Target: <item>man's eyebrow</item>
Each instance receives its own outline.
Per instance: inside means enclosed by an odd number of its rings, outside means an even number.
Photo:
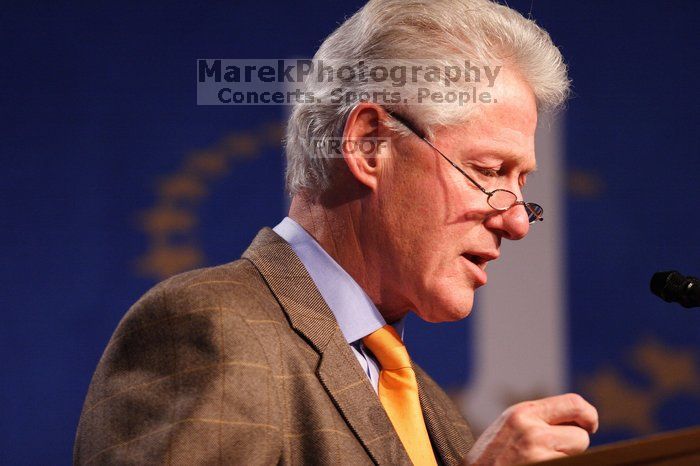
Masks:
[[[506,149],[491,147],[486,147],[482,148],[476,148],[476,151],[480,154],[502,160],[507,163],[514,165],[521,164],[523,160],[529,159],[529,157],[521,153]],[[524,174],[532,173],[538,170],[538,167],[536,161],[531,166],[528,162],[520,171]]]
[[[534,165],[530,166],[529,166],[523,170],[522,171],[523,174],[530,174],[538,171],[538,167],[539,168],[536,163]]]

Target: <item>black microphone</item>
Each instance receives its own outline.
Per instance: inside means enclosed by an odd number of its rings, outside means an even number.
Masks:
[[[684,276],[676,271],[667,271],[663,272],[658,272],[653,275],[650,284],[650,288],[653,293],[667,302],[678,302],[685,308],[700,307],[700,282],[696,277]]]

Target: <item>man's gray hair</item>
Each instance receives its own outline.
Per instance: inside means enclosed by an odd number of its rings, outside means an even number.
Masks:
[[[552,111],[564,104],[569,92],[567,69],[560,52],[552,42],[547,32],[514,10],[490,0],[370,0],[364,7],[347,20],[323,42],[313,59],[356,67],[359,60],[380,61],[402,59],[402,63],[417,62],[445,67],[458,61],[484,66],[495,63],[506,63],[516,69],[532,89],[540,112]],[[324,103],[299,103],[294,106],[288,124],[286,136],[286,185],[291,195],[303,192],[314,195],[319,194],[331,186],[333,172],[339,164],[336,157],[319,155],[318,147],[324,147],[323,141],[341,137],[347,117],[358,102],[336,98],[337,103],[329,103],[328,98],[341,84],[328,80],[307,80],[305,88]],[[414,105],[410,101],[383,106],[422,123],[422,129],[430,135],[432,128],[463,123],[469,116],[467,109],[457,104],[425,103]],[[387,88],[387,83],[363,82],[356,79],[342,82],[343,93],[357,93],[379,91]],[[420,79],[407,82],[401,91],[402,95],[415,95],[419,87],[446,90],[444,81],[429,82]],[[451,91],[460,86],[474,87],[475,83],[463,82],[449,85]]]

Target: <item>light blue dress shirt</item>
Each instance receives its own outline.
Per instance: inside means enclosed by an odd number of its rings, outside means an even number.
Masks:
[[[386,325],[386,321],[366,293],[356,282],[319,244],[316,240],[297,223],[289,217],[285,217],[273,230],[287,241],[306,269],[337,320],[340,329],[374,388],[377,392],[380,366],[377,361],[362,342],[362,338]],[[403,339],[404,318],[392,324]]]

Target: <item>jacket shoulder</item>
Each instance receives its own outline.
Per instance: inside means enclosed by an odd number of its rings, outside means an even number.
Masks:
[[[138,300],[125,316],[125,320],[136,318],[145,322],[154,321],[184,313],[203,312],[217,308],[232,312],[243,312],[254,315],[263,312],[262,308],[275,304],[276,300],[270,291],[265,281],[253,264],[249,260],[241,259],[230,263],[218,266],[194,270],[174,276],[156,285]]]
[[[156,285],[141,297],[126,313],[108,343],[92,381],[93,386],[102,381],[112,386],[121,386],[112,378],[116,374],[126,372],[149,373],[153,376],[163,376],[199,367],[218,364],[220,361],[245,355],[253,363],[265,363],[258,337],[251,329],[247,321],[264,319],[284,321],[284,313],[255,267],[248,261],[243,259],[225,265],[195,270],[174,276]],[[96,395],[91,388],[86,404]]]
[[[93,377],[83,409],[76,439],[74,462],[80,464],[94,458],[97,462],[139,464],[163,461],[175,451],[184,451],[195,463],[207,461],[211,458],[188,455],[223,454],[215,449],[189,448],[189,443],[198,438],[205,443],[221,430],[239,440],[248,439],[252,449],[260,435],[270,440],[269,449],[264,449],[272,462],[280,452],[276,439],[279,429],[274,421],[278,416],[273,388],[269,381],[272,370],[259,336],[248,321],[264,319],[284,322],[284,314],[256,268],[246,259],[219,266],[187,272],[160,283],[150,290],[130,308],[110,340]],[[255,453],[240,448],[223,456],[232,458]],[[268,407],[263,410],[257,408],[261,403]],[[248,426],[261,426],[251,431]]]

